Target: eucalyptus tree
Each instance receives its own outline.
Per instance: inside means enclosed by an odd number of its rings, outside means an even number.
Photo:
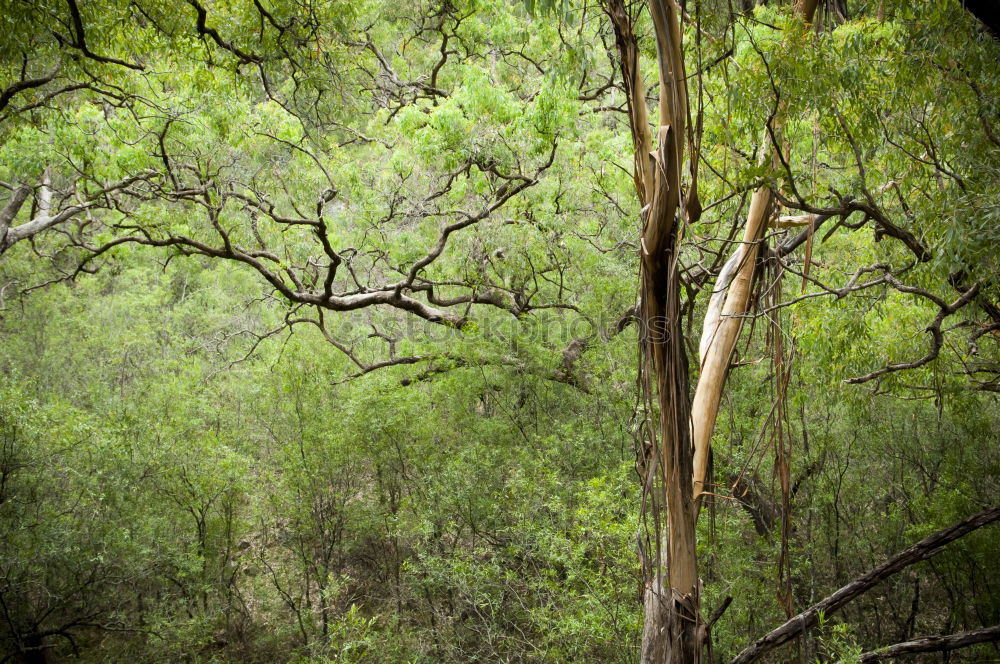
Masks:
[[[915,232],[893,221],[870,188],[867,160],[875,156],[893,161],[893,152],[859,147],[856,127],[874,123],[888,144],[938,178],[939,190],[947,196],[946,176],[958,187],[952,191],[980,213],[988,213],[993,187],[986,184],[971,200],[962,177],[953,172],[935,144],[938,138],[925,124],[927,101],[919,121],[924,135],[916,139],[895,114],[914,112],[913,106],[862,108],[871,102],[859,76],[838,93],[822,95],[795,80],[830,80],[796,67],[804,61],[821,71],[818,57],[830,58],[826,49],[850,33],[849,24],[817,38],[808,34],[818,3],[795,2],[793,14],[771,14],[776,26],[756,16],[736,29],[747,32],[745,41],[736,37],[718,59],[725,60],[736,50],[736,62],[757,67],[763,86],[745,95],[744,108],[763,107],[759,164],[763,182],[755,186],[738,248],[727,261],[724,248],[714,253],[718,275],[706,312],[701,339],[698,380],[691,405],[680,296],[686,270],[679,238],[685,228],[696,237],[709,235],[698,225],[703,209],[698,171],[702,161],[715,177],[726,180],[703,149],[703,126],[730,128],[733,106],[721,107],[713,95],[701,44],[702,22],[694,20],[688,37],[696,41],[698,105],[691,105],[682,34],[682,10],[673,2],[648,2],[659,74],[657,140],[653,147],[636,33],[639,14],[634,5],[610,1],[604,6],[615,28],[622,76],[629,101],[630,123],[635,151],[634,180],[642,211],[640,320],[644,365],[641,379],[651,415],[646,427],[647,458],[640,470],[652,507],[653,531],[646,548],[646,598],[642,661],[698,661],[709,626],[701,626],[695,532],[700,498],[706,491],[711,442],[722,390],[741,327],[754,299],[771,320],[777,400],[772,410],[776,463],[783,480],[783,537],[787,537],[789,481],[787,441],[780,428],[789,357],[782,348],[781,309],[811,297],[845,294],[880,287],[924,298],[938,309],[926,332],[931,334],[931,349],[917,360],[887,363],[847,382],[865,383],[899,371],[919,368],[936,359],[943,345],[942,322],[977,300],[982,286],[996,282],[995,266],[980,263],[973,280],[964,268],[947,278],[959,295],[948,299],[899,279],[933,258],[928,238],[941,229],[929,224]],[[911,262],[895,268],[889,261],[861,266],[842,288],[828,287],[810,273],[813,236],[818,226],[835,215],[841,220],[825,237],[841,226],[857,229],[873,221],[876,242],[889,235],[909,251]],[[816,131],[812,143],[812,184],[803,194],[800,153],[795,155],[796,116],[824,127],[827,141],[840,140],[851,147],[854,191],[841,195],[839,178],[818,177]],[[986,321],[964,322],[974,328],[968,343],[997,328],[992,294],[979,300]],[[767,229],[807,225],[807,230],[762,251]],[[780,276],[786,269],[802,277],[802,294],[788,300]],[[916,218],[897,181],[890,179],[879,192],[895,190],[908,223],[916,224]],[[994,143],[990,121],[978,111],[981,123],[966,140]],[[787,255],[805,242],[807,246],[804,268],[795,269]],[[983,51],[968,53],[973,62],[996,47],[989,38],[979,38]],[[975,75],[962,81],[982,104],[983,96]],[[762,261],[778,268],[768,280],[754,274]],[[962,248],[946,244],[938,248],[950,256],[934,267],[953,261]],[[996,145],[984,144],[991,173],[996,169]],[[810,204],[806,198],[825,195],[836,197],[835,205]],[[918,157],[901,144],[912,139],[926,151]],[[805,215],[779,215],[780,206],[802,211]],[[832,127],[815,117],[827,112],[837,124]],[[942,52],[932,47],[920,54],[932,60]],[[853,212],[864,212],[861,222],[847,222]],[[729,233],[730,240],[740,236],[738,221]],[[932,75],[919,83],[941,86]],[[993,380],[974,384],[992,390]],[[780,57],[778,44],[793,56]],[[877,276],[859,283],[860,276],[873,273]],[[810,282],[821,290],[805,293]],[[952,72],[962,67],[949,59]]]

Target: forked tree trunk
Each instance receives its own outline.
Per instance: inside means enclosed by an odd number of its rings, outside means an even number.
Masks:
[[[681,41],[681,12],[675,0],[647,0],[656,38],[659,79],[659,123],[656,150],[652,148],[633,20],[623,0],[605,0],[605,9],[614,27],[628,101],[635,160],[634,182],[642,208],[640,308],[643,383],[649,407],[655,387],[658,420],[648,433],[650,453],[644,475],[646,494],[652,506],[655,544],[645,557],[644,625],[640,657],[642,664],[700,664],[705,631],[701,617],[696,547],[697,496],[702,490],[711,436],[732,349],[739,334],[741,316],[748,308],[758,245],[770,216],[773,196],[765,186],[753,195],[747,227],[735,264],[730,266],[726,295],[714,298],[719,310],[708,324],[698,390],[693,411],[688,401],[690,386],[679,309],[678,232],[684,215],[696,216],[700,207],[693,177],[685,201],[681,199],[681,175],[687,131],[688,97]],[[809,21],[816,6],[815,0],[799,0],[798,9]]]

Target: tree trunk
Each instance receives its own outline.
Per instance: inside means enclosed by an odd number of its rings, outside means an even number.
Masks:
[[[649,490],[656,492],[651,501],[656,514],[658,543],[652,565],[647,566],[644,628],[641,655],[643,664],[664,664],[670,662],[699,664],[702,647],[695,532],[696,514],[692,497],[692,446],[690,432],[689,378],[680,317],[678,239],[681,217],[692,205],[681,205],[681,176],[688,110],[678,6],[671,0],[650,0],[649,6],[655,32],[659,70],[659,123],[656,151],[650,154],[652,189],[643,201],[640,312],[643,332],[644,364],[648,379],[655,378],[657,407],[659,411],[658,434],[650,441],[654,452],[653,468],[661,472]],[[640,129],[641,115],[634,113],[632,130]],[[686,202],[693,202],[697,196],[692,186]],[[637,165],[645,156],[636,154]],[[642,106],[640,99],[632,105]]]
[[[693,479],[695,500],[704,491],[711,441],[732,353],[742,327],[743,315],[749,310],[753,277],[760,241],[767,226],[771,211],[773,197],[769,188],[765,186],[755,191],[752,198],[743,240],[735,255],[735,275],[730,283],[717,284],[705,320],[701,345],[701,370],[692,407],[692,434],[695,446]]]
[[[759,241],[770,219],[773,195],[767,186],[754,193],[743,241],[725,284],[727,294],[712,298],[718,309],[706,326],[701,375],[693,409],[688,400],[690,385],[679,310],[678,231],[684,216],[697,217],[699,206],[694,176],[684,201],[681,196],[681,176],[685,141],[692,142],[687,131],[688,96],[681,40],[680,11],[675,0],[648,0],[656,40],[659,81],[659,124],[656,150],[652,149],[633,18],[623,0],[605,0],[605,10],[614,26],[629,110],[635,162],[634,182],[642,208],[640,311],[642,358],[641,379],[648,409],[652,412],[654,391],[659,420],[645,432],[647,448],[642,475],[654,522],[653,550],[644,555],[644,625],[641,650],[642,664],[700,663],[704,632],[700,609],[696,546],[697,497],[703,489],[711,437],[732,350],[739,335],[743,315],[748,309]],[[811,20],[816,0],[799,0],[796,8],[807,22]]]
[[[770,222],[774,199],[770,186],[766,184],[757,189],[752,197],[742,242],[732,260],[736,260],[735,275],[725,282],[721,273],[704,322],[700,351],[700,373],[692,408],[692,434],[695,446],[693,479],[695,501],[704,492],[712,437],[731,356],[743,324],[743,317],[750,308],[752,297],[751,288],[759,245]],[[796,0],[795,11],[807,26],[812,22],[817,6],[817,0]],[[778,134],[784,108],[782,103],[774,121],[774,134]],[[762,155],[770,155],[772,150],[762,149]],[[769,133],[764,132],[764,144],[769,140]],[[765,163],[768,156],[763,156],[761,164]],[[788,218],[785,223],[796,223]]]

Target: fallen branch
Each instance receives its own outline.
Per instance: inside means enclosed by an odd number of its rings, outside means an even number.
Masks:
[[[940,652],[953,650],[981,643],[1000,641],[1000,625],[982,629],[963,632],[950,635],[939,635],[923,637],[881,648],[877,650],[861,654],[859,661],[863,664],[910,654],[926,652]]]
[[[981,527],[1000,519],[1000,506],[994,506],[964,519],[923,539],[893,556],[889,560],[848,584],[753,643],[734,658],[730,664],[748,664],[767,652],[790,641],[801,633],[816,625],[820,614],[827,617],[892,575],[913,564],[936,555],[943,546]]]

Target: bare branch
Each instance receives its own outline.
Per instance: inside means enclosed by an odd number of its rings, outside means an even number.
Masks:
[[[884,563],[846,585],[758,640],[742,651],[732,660],[730,664],[748,664],[768,652],[786,643],[817,624],[820,614],[828,617],[887,578],[909,566],[933,556],[940,552],[943,546],[977,529],[1000,519],[1000,506],[994,506],[966,518],[921,540],[908,548],[896,554]]]
[[[886,659],[892,659],[904,655],[926,652],[943,652],[966,647],[980,643],[1000,641],[1000,625],[986,628],[947,635],[928,636],[884,647],[877,650],[861,654],[859,660],[861,664],[866,664]]]

